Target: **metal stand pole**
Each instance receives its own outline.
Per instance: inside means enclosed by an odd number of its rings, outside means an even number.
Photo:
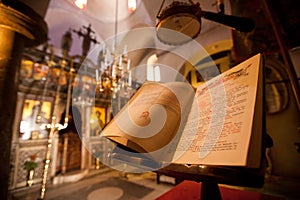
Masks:
[[[222,200],[222,199],[218,184],[217,183],[209,182],[202,182],[201,187],[201,200]]]
[[[38,200],[43,200],[45,198],[46,186],[47,182],[48,172],[50,166],[51,160],[51,155],[52,143],[52,139],[54,134],[57,129],[55,126],[56,124],[56,117],[54,116],[53,115],[52,120],[50,131],[48,138],[48,143],[47,147],[45,163],[43,171],[42,184],[40,194],[40,198],[39,196]]]
[[[39,200],[43,200],[45,197],[46,188],[48,172],[50,166],[51,158],[52,142],[55,132],[66,128],[68,126],[68,122],[69,108],[71,91],[72,79],[72,75],[71,77],[68,84],[68,89],[66,107],[66,115],[64,120],[64,124],[61,124],[57,123],[57,117],[54,115],[57,113],[56,110],[58,107],[60,97],[59,97],[61,85],[60,86],[61,76],[61,72],[64,68],[66,64],[66,60],[62,60],[61,66],[62,68],[60,72],[59,77],[60,77],[58,82],[59,84],[56,90],[54,108],[51,124],[43,124],[44,128],[46,129],[50,129],[49,135],[48,138],[48,143],[47,147],[45,163],[43,172],[42,183]],[[70,69],[70,74],[71,76],[73,72],[72,66]]]

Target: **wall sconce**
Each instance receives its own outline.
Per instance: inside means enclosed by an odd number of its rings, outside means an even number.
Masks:
[[[248,18],[228,15],[224,15],[224,4],[220,3],[220,12],[216,13],[201,10],[199,2],[195,3],[191,0],[185,1],[186,2],[178,1],[174,1],[169,5],[163,9],[164,4],[166,0],[163,0],[159,10],[156,17],[158,20],[156,27],[157,36],[160,41],[167,44],[174,45],[178,45],[183,44],[197,37],[201,30],[201,17],[219,23],[234,29],[238,31],[245,32],[249,32],[253,30],[255,26],[254,20]]]

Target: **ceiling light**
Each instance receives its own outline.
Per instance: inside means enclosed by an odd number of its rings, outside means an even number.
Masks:
[[[131,13],[135,11],[137,6],[137,4],[136,0],[128,0],[128,11]]]
[[[99,68],[96,69],[96,73],[97,91],[109,97],[115,98],[117,93],[122,89],[131,90],[132,76],[130,70],[130,60],[128,57],[127,47],[125,44],[123,52],[118,52],[117,44],[118,24],[118,14],[119,0],[116,0],[115,11],[115,31],[113,47],[111,52],[104,46],[99,54],[100,56],[99,62],[100,64]]]
[[[75,0],[74,4],[79,8],[83,10],[85,9],[87,4],[87,0]]]

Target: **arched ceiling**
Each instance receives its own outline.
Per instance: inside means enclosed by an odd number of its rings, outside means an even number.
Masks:
[[[116,0],[89,0],[85,10],[80,10],[73,4],[73,0],[51,0],[46,14],[45,19],[49,27],[49,43],[53,44],[55,47],[60,48],[60,44],[62,36],[67,30],[72,29],[78,30],[84,26],[91,25],[95,38],[100,42],[109,38],[114,37],[116,32],[128,31],[137,27],[151,27],[155,28],[157,22],[156,15],[162,2],[161,0],[151,0],[137,1],[138,5],[136,10],[133,14],[127,10],[127,1],[122,0],[118,0],[119,5],[118,10],[118,22],[116,26],[115,22]],[[204,19],[202,22],[202,29],[200,35],[196,40],[205,45],[207,45],[215,40],[229,39],[230,35],[230,30],[221,25]],[[70,54],[80,54],[82,38],[78,37],[75,33],[72,33],[73,39],[73,44]],[[202,10],[217,12],[217,7],[207,0],[195,0],[194,3],[199,2]],[[143,35],[138,36],[134,42],[141,43],[148,43],[154,41],[144,41],[152,39]],[[231,11],[229,1],[225,1],[225,13],[230,14]],[[219,32],[218,34],[213,34],[217,37],[208,37],[208,34],[212,34],[217,28]],[[166,1],[165,6],[169,5],[170,1]],[[127,36],[127,38],[132,38],[132,36]]]

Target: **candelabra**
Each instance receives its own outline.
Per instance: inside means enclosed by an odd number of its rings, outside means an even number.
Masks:
[[[99,68],[96,69],[96,81],[98,88],[98,92],[105,94],[109,94],[110,97],[115,97],[118,91],[119,92],[121,88],[131,88],[132,84],[132,75],[130,69],[130,60],[127,55],[126,48],[124,48],[123,54],[117,55],[116,52],[112,53],[108,52],[109,51],[105,49],[101,51],[99,57],[102,58],[99,62]]]
[[[63,70],[67,70],[66,66],[68,64],[67,60],[63,59],[62,59],[60,64],[60,68],[58,85],[56,89],[55,96],[54,95],[55,100],[52,117],[51,119],[51,123],[45,123],[41,124],[41,128],[44,129],[48,129],[49,131],[45,160],[45,163],[43,171],[42,182],[39,199],[41,200],[45,198],[46,187],[49,168],[50,167],[51,159],[52,142],[54,134],[58,131],[64,129],[68,126],[68,121],[71,93],[71,91],[73,75],[74,70],[72,64],[72,60],[70,63],[68,83],[67,95],[65,113],[66,113],[63,124],[60,124],[57,120],[57,113],[58,106],[60,99],[61,82],[62,76],[61,74]],[[37,117],[37,122],[39,119],[39,114]],[[44,87],[44,91],[48,88]],[[46,80],[47,83],[50,80]]]
[[[98,67],[96,70],[96,79],[98,91],[103,94],[108,94],[108,98],[109,97],[115,98],[117,93],[123,88],[131,90],[132,79],[132,75],[130,71],[130,67],[131,61],[128,57],[127,52],[127,47],[125,45],[122,53],[118,52],[117,46],[118,38],[117,40],[118,32],[118,14],[119,0],[116,0],[115,11],[114,41],[111,52],[104,46],[102,50],[100,51],[98,59]]]

